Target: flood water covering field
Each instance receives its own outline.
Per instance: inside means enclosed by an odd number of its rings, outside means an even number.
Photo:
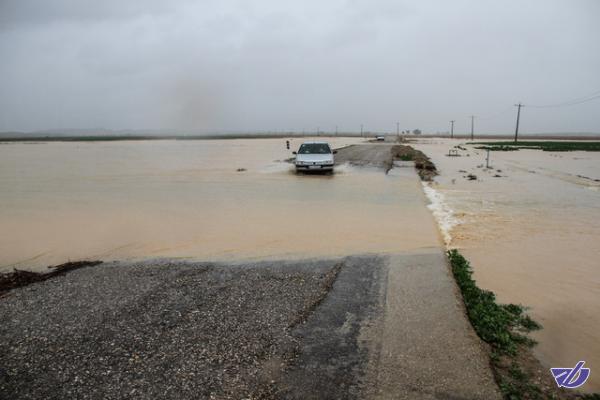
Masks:
[[[433,207],[450,247],[458,248],[473,265],[475,278],[481,287],[495,292],[501,302],[519,303],[531,307],[530,314],[545,327],[532,335],[540,344],[533,349],[547,367],[572,366],[583,359],[592,370],[600,370],[600,215],[600,152],[546,152],[537,150],[497,151],[490,152],[490,169],[486,169],[486,151],[465,145],[465,141],[442,139],[426,139],[414,145],[432,158],[440,172],[435,183],[426,188],[435,203]],[[592,373],[584,389],[600,391],[600,373]],[[459,144],[466,150],[459,149],[460,157],[449,157],[447,152]],[[468,174],[476,175],[477,179],[469,180]]]
[[[284,162],[303,140],[294,138],[290,151],[285,148],[285,139],[246,139],[242,140],[207,140],[34,143],[0,144],[0,272],[15,268],[38,269],[70,260],[87,259],[128,259],[166,257],[213,260],[307,257],[407,250],[440,245],[435,224],[424,205],[425,199],[414,171],[408,167],[387,175],[380,169],[339,166],[334,175],[296,175],[291,164]],[[359,140],[339,138],[330,141],[335,148]]]

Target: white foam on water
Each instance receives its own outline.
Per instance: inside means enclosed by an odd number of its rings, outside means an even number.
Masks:
[[[446,246],[449,247],[452,241],[451,231],[460,222],[456,217],[453,210],[448,205],[443,194],[439,191],[432,188],[430,183],[422,182],[424,191],[430,203],[427,207],[430,209],[438,225]]]
[[[296,171],[293,163],[277,160],[265,166],[258,170],[259,173],[266,174],[279,174],[284,173],[288,174],[291,173],[295,175]],[[348,174],[356,171],[356,168],[348,163],[344,163],[342,164],[336,164],[334,168],[334,175]],[[368,168],[364,167],[363,170]]]
[[[277,160],[265,166],[258,170],[259,173],[268,174],[275,174],[295,172],[294,164],[288,162]]]
[[[343,163],[341,164],[336,164],[334,168],[334,173],[337,174],[346,174],[351,173],[356,171],[356,167],[355,167],[348,163]]]

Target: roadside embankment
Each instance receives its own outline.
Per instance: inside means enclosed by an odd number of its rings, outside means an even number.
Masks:
[[[435,164],[421,151],[407,145],[394,145],[391,150],[393,158],[396,160],[407,161],[414,161],[418,174],[423,181],[431,181],[438,173]]]

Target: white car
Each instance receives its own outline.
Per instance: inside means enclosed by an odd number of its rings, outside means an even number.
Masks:
[[[329,172],[333,171],[334,163],[334,155],[338,151],[332,150],[327,142],[304,142],[299,148],[297,152],[293,152],[296,156],[295,162],[296,172],[312,171],[318,171]]]
[[[385,136],[379,135],[380,136],[376,136],[376,140],[379,141],[385,141]]]

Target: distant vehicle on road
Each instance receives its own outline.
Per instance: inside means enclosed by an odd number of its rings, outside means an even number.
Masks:
[[[330,145],[326,142],[304,142],[299,148],[297,152],[293,152],[296,156],[295,162],[296,172],[332,172],[334,165],[334,155],[337,151],[331,149]]]
[[[381,135],[377,136],[376,135],[376,140],[379,141],[385,141],[385,136]]]

